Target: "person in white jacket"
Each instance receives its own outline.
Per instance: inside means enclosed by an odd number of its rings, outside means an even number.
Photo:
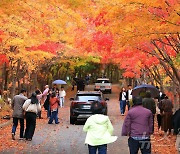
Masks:
[[[36,125],[36,120],[38,112],[41,111],[41,106],[37,98],[37,97],[36,93],[32,93],[32,97],[31,95],[30,99],[26,100],[24,104],[23,105],[23,109],[25,112],[26,124],[26,128],[24,138],[29,141],[31,141],[34,134],[35,129]]]
[[[94,114],[88,118],[83,128],[83,131],[87,132],[87,135],[85,140],[85,144],[88,144],[89,154],[96,154],[97,149],[98,151],[98,153],[101,154],[106,154],[107,152],[107,144],[110,143],[111,143],[117,140],[117,136],[112,136],[113,132],[113,127],[108,116],[101,114],[102,112],[102,108],[101,104],[97,101],[96,101],[92,103],[92,107],[91,107]]]
[[[60,102],[60,106],[61,108],[64,107],[64,104],[66,93],[63,86],[62,88],[61,86],[61,90],[59,92]]]

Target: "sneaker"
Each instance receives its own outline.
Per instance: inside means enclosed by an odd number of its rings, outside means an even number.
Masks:
[[[58,122],[54,124],[59,124],[61,122]]]
[[[24,140],[24,138],[19,138],[19,140]]]
[[[15,140],[15,135],[16,134],[12,133],[12,139]]]

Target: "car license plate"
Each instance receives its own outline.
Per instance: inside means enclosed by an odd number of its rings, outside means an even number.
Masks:
[[[83,105],[83,109],[90,109],[91,107],[91,105]]]

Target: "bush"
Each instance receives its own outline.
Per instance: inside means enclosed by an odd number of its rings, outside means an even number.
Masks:
[[[0,99],[0,111],[10,111],[11,108],[10,105],[5,102],[4,99]]]

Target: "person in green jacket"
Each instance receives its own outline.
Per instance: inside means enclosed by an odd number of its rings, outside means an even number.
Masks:
[[[102,114],[102,106],[98,101],[94,101],[96,102],[93,102],[91,107],[94,114],[88,118],[83,128],[83,131],[87,133],[85,141],[85,144],[88,144],[89,154],[96,154],[97,149],[98,151],[98,153],[101,154],[106,154],[107,152],[107,144],[110,143],[111,143],[117,140],[117,136],[112,136],[113,131],[113,127],[108,116]]]

